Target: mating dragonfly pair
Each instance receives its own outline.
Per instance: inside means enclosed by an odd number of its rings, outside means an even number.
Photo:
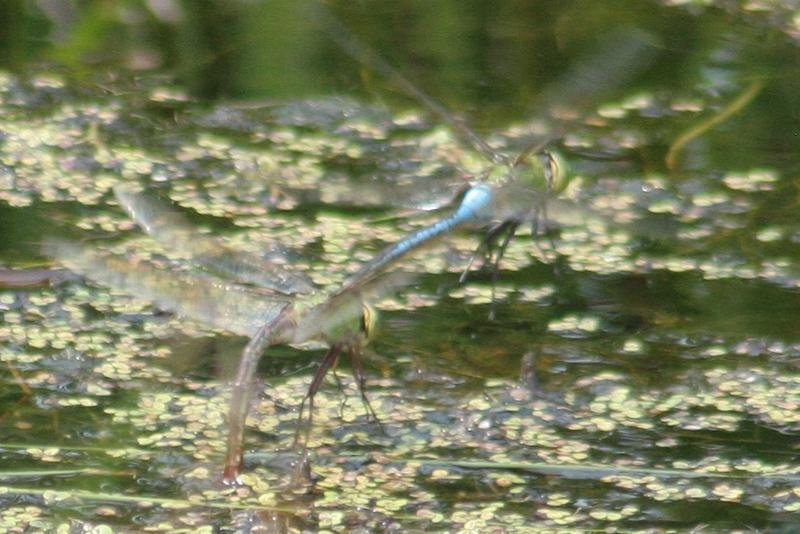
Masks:
[[[160,308],[250,338],[244,350],[234,383],[228,418],[229,426],[223,476],[227,483],[235,482],[243,467],[243,439],[254,377],[260,357],[270,346],[320,340],[330,347],[312,380],[305,398],[313,413],[313,398],[323,379],[342,354],[347,355],[364,399],[360,352],[375,319],[369,302],[410,282],[408,277],[391,269],[402,258],[456,230],[467,227],[485,227],[489,229],[475,256],[484,253],[496,267],[519,225],[529,222],[536,226],[543,218],[573,221],[585,211],[571,202],[553,198],[566,182],[567,167],[559,156],[535,144],[514,158],[499,153],[376,56],[370,54],[358,43],[347,39],[339,44],[367,65],[390,78],[451,126],[456,133],[489,161],[489,169],[471,183],[458,187],[463,191],[453,212],[381,251],[345,281],[337,291],[326,294],[316,290],[308,277],[276,261],[236,253],[214,238],[199,236],[177,210],[123,184],[114,188],[117,201],[144,230],[163,245],[222,277],[205,273],[171,272],[140,262],[133,266],[130,260],[61,241],[49,242],[46,252],[77,273],[101,283],[153,302]],[[309,414],[301,461],[306,463],[308,434],[312,421]]]
[[[519,171],[526,166],[528,176],[551,181],[558,178],[562,168],[556,156],[548,153],[535,154],[529,163],[517,162],[509,169],[505,180],[482,180],[470,186],[453,212],[385,249],[346,280],[338,290],[327,295],[317,291],[305,273],[293,270],[279,262],[230,250],[222,241],[208,236],[199,236],[179,212],[167,204],[125,185],[118,185],[114,190],[118,202],[145,231],[164,246],[190,258],[191,262],[223,276],[216,276],[203,272],[174,272],[63,241],[49,241],[46,252],[72,270],[96,282],[152,302],[161,309],[250,338],[243,352],[234,384],[228,417],[228,434],[223,477],[226,482],[234,482],[242,470],[244,430],[258,361],[267,348],[274,345],[301,343],[314,340],[323,341],[330,347],[315,374],[303,402],[309,401],[309,414],[301,459],[305,460],[314,396],[324,377],[343,353],[349,357],[353,374],[366,402],[360,352],[375,321],[370,302],[408,283],[411,277],[391,269],[400,259],[459,228],[489,226],[489,232],[481,246],[487,248],[501,235],[503,240],[493,259],[497,263],[519,224],[528,221],[536,221],[545,210],[546,191],[522,180]]]
[[[316,372],[303,402],[309,401],[309,417],[306,428],[310,429],[314,395],[326,374],[343,354],[347,355],[362,395],[364,382],[360,353],[374,323],[374,314],[370,302],[408,283],[411,277],[391,269],[402,258],[460,228],[488,226],[489,231],[481,246],[485,253],[498,238],[503,238],[493,260],[496,264],[520,223],[539,220],[546,207],[548,189],[529,180],[537,179],[546,184],[560,178],[563,167],[556,155],[538,152],[528,161],[516,160],[501,181],[494,172],[468,187],[454,212],[386,248],[347,279],[337,291],[327,294],[317,291],[305,273],[293,270],[280,262],[231,250],[219,240],[209,236],[199,236],[179,211],[147,194],[119,184],[113,189],[117,200],[141,228],[164,246],[204,268],[204,272],[174,272],[64,241],[49,241],[45,252],[72,270],[96,282],[152,302],[161,309],[250,338],[243,352],[233,387],[228,419],[228,435],[223,477],[226,482],[235,482],[243,466],[243,436],[257,364],[262,354],[272,345],[297,344],[313,340],[326,342],[330,347]],[[308,434],[301,450],[305,462]]]

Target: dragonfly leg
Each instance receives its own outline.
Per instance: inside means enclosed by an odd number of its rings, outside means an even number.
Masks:
[[[336,383],[337,388],[342,396],[342,400],[340,404],[339,411],[339,416],[342,417],[344,413],[344,409],[348,402],[348,398],[347,393],[339,375],[336,368],[332,368],[332,374]]]
[[[485,236],[481,241],[478,247],[471,257],[465,269],[462,273],[459,279],[459,284],[464,283],[474,263],[478,256],[483,255],[485,259],[489,259],[492,254],[493,243],[506,229],[510,221],[504,221],[490,228]]]
[[[308,399],[309,413],[305,428],[303,444],[292,477],[292,485],[298,485],[311,480],[311,475],[308,448],[309,438],[313,420],[314,398],[324,378],[329,370],[335,367],[341,352],[341,345],[335,344],[330,347],[319,366],[300,405],[293,447],[297,451],[300,436],[303,412],[306,401]]]
[[[305,426],[303,452],[304,458],[307,452],[307,446],[312,425],[314,398],[320,387],[328,371],[335,366],[339,358],[342,347],[338,344],[334,344],[327,352],[316,371],[306,394],[301,402],[299,410],[297,427],[295,433],[293,448],[297,449],[299,443],[302,424],[303,424],[303,414],[306,402],[308,400],[309,415]]]
[[[371,418],[377,423],[382,432],[384,431],[383,427],[366,394],[366,382],[361,355],[360,351],[356,348],[351,348],[348,354],[354,379],[356,382],[368,421]]]
[[[493,263],[492,282],[491,301],[489,317],[490,321],[495,319],[496,305],[495,290],[499,275],[499,264],[503,257],[511,240],[514,236],[519,226],[519,222],[512,220],[507,222],[506,234],[497,252],[496,257]]]
[[[459,278],[459,284],[463,284],[465,282],[469,272],[470,272],[476,258],[482,251],[483,245],[483,241],[479,247],[471,257],[467,265]]]
[[[532,235],[534,238],[534,245],[542,258],[546,260],[546,256],[536,237],[541,234],[544,234],[554,255],[553,269],[556,276],[563,276],[562,262],[560,261],[562,258],[558,253],[555,241],[552,234],[549,230],[547,223],[547,215],[546,204],[543,204],[540,208],[536,210],[532,219],[531,226]]]

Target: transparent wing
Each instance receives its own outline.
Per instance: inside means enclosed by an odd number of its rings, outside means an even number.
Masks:
[[[240,173],[257,174],[270,186],[270,196],[264,200],[286,208],[302,205],[322,204],[350,207],[395,207],[428,211],[448,204],[465,183],[460,158],[470,153],[459,149],[458,141],[449,130],[432,124],[420,115],[412,113],[397,115],[382,107],[340,97],[320,97],[265,104],[229,103],[217,105],[206,114],[195,118],[195,126],[204,131],[211,129],[235,136],[248,132],[272,138],[271,130],[286,131],[286,136],[275,141],[276,158],[296,158],[290,154],[277,155],[287,149],[293,154],[299,149],[305,154],[294,164],[273,167],[266,164],[237,162]]]
[[[150,235],[164,246],[192,259],[196,263],[217,274],[243,282],[250,283],[274,290],[287,295],[312,292],[315,288],[306,273],[290,270],[284,265],[254,255],[233,250],[218,239],[198,233],[188,222],[182,214],[167,204],[140,192],[136,192],[127,186],[117,185],[114,190],[117,200],[136,222]]]
[[[261,295],[246,287],[232,283],[227,283],[217,278],[201,273],[172,272],[145,262],[97,251],[89,247],[61,240],[45,241],[44,252],[75,272],[97,283],[153,303],[160,308],[214,327],[237,334],[250,337],[264,324],[272,320],[290,303],[290,299]]]

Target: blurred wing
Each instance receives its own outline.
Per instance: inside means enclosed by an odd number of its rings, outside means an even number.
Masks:
[[[629,83],[651,66],[655,62],[660,44],[655,36],[636,27],[621,27],[612,33],[600,37],[591,49],[573,63],[560,77],[549,84],[541,91],[532,108],[533,111],[547,111],[555,106],[562,109],[574,109],[581,113],[590,109],[619,90],[627,87]]]
[[[443,128],[433,126],[421,117],[411,114],[396,115],[381,107],[341,97],[320,97],[269,104],[228,103],[217,106],[196,120],[197,127],[203,129],[229,129],[231,135],[241,135],[243,129],[260,136],[272,128],[287,128],[297,135],[296,143],[306,143],[305,138],[310,134],[312,144],[326,138],[331,144],[331,152],[318,155],[324,174],[316,177],[297,167],[268,171],[264,178],[272,181],[269,201],[287,208],[302,205],[320,204],[350,207],[393,207],[428,210],[439,208],[452,201],[457,191],[465,185],[464,173],[459,169],[459,159],[463,154],[451,132]],[[309,145],[302,150],[317,151]]]
[[[136,192],[125,186],[118,185],[113,189],[117,199],[135,221],[150,235],[168,249],[174,250],[190,258],[195,262],[215,273],[246,283],[250,283],[274,290],[287,295],[312,292],[314,287],[310,279],[302,272],[292,271],[277,263],[256,256],[231,249],[218,239],[198,233],[188,222],[183,215],[168,205],[140,192]]]
[[[396,69],[352,33],[322,4],[313,4],[313,14],[331,39],[346,53],[356,60],[384,77],[422,105],[453,129],[457,136],[480,153],[489,161],[496,164],[507,163],[506,158],[494,150],[473,130],[447,109],[416,86]]]
[[[243,286],[224,282],[214,277],[198,273],[173,272],[158,268],[151,264],[101,252],[66,241],[53,240],[45,242],[44,252],[75,272],[97,283],[153,303],[160,308],[197,321],[236,334],[250,337],[264,324],[272,320],[290,303],[290,299],[283,299],[257,294]]]

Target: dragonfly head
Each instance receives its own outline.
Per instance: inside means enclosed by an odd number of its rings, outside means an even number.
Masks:
[[[518,157],[513,166],[513,179],[538,190],[543,190],[550,194],[557,195],[565,190],[570,178],[570,172],[568,164],[561,154],[556,151],[547,150],[533,153],[524,153]]]

